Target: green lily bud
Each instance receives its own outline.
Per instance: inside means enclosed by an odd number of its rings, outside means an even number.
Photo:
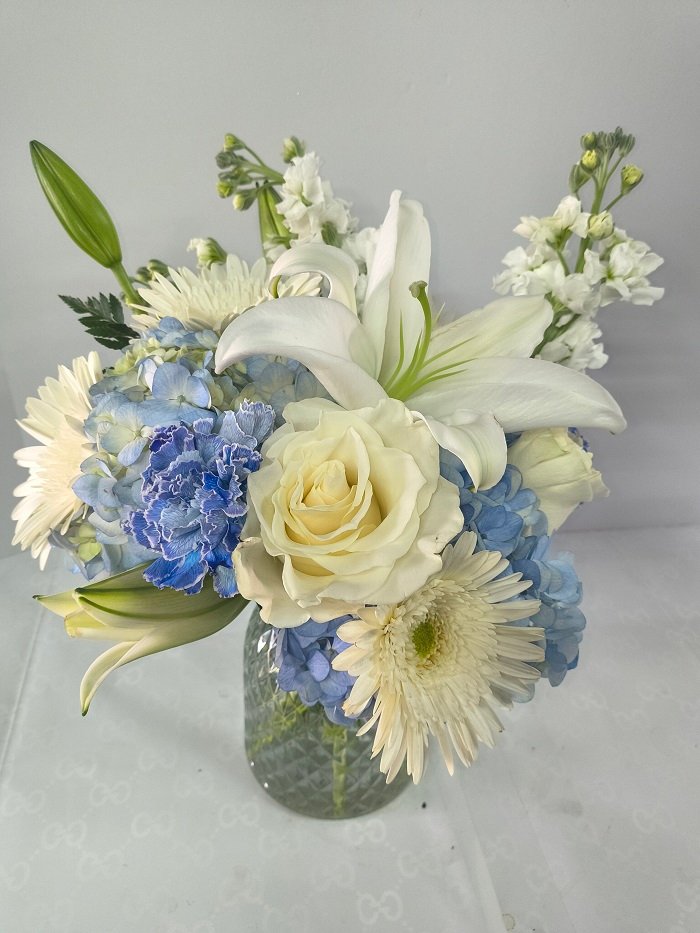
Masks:
[[[32,162],[43,191],[59,221],[76,245],[102,266],[113,269],[121,264],[122,252],[116,229],[106,209],[89,187],[59,156],[46,146],[37,141],[31,141],[30,148]]]
[[[284,163],[290,164],[295,157],[304,156],[306,149],[305,144],[295,136],[291,136],[284,139],[283,143],[282,156]]]
[[[580,164],[585,171],[592,172],[597,167],[599,159],[597,151],[594,149],[587,149],[581,157]]]
[[[582,149],[587,150],[591,150],[596,148],[597,142],[597,134],[594,132],[588,132],[582,136],[580,141]]]
[[[611,235],[614,229],[614,224],[612,216],[607,210],[600,213],[591,215],[588,222],[588,235],[591,239],[596,240],[603,239]]]
[[[87,670],[80,687],[81,709],[85,716],[97,689],[110,672],[131,661],[212,635],[230,623],[248,603],[241,597],[219,598],[208,577],[201,592],[193,597],[172,589],[159,590],[144,579],[142,566],[101,581],[52,596],[35,596],[46,608],[63,618],[67,634],[74,637],[113,641],[119,642],[99,656]]]
[[[644,174],[642,170],[636,165],[630,164],[622,167],[621,172],[621,180],[622,192],[626,194],[638,185],[642,181]]]

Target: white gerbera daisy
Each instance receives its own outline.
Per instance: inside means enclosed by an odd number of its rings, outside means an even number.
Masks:
[[[92,406],[88,390],[101,377],[102,369],[98,353],[92,351],[88,357],[80,357],[73,360],[71,368],[59,366],[57,379],[49,378],[38,390],[38,398],[29,398],[26,404],[27,418],[17,423],[41,444],[20,449],[14,455],[19,465],[29,469],[29,478],[14,490],[14,494],[22,498],[13,511],[12,517],[17,523],[13,544],[19,544],[23,550],[29,548],[33,557],[38,557],[43,570],[50,550],[49,537],[53,531],[65,534],[72,520],[87,508],[73,493],[72,484],[80,474],[80,465],[93,451],[82,426]]]
[[[168,269],[169,278],[157,273],[150,284],[138,290],[145,303],[138,307],[141,312],[134,315],[133,325],[141,330],[155,327],[162,318],[174,317],[192,329],[210,329],[220,334],[234,318],[247,309],[269,299],[271,295],[267,286],[267,266],[264,259],[260,259],[251,267],[234,255],[228,255],[225,263],[216,263],[195,272],[187,268]],[[304,274],[280,283],[279,296],[318,295],[320,276]]]
[[[343,708],[348,715],[358,716],[374,696],[373,715],[359,731],[360,735],[377,726],[372,755],[382,752],[380,767],[390,783],[406,758],[408,772],[417,784],[424,768],[424,750],[431,732],[437,739],[450,774],[454,769],[452,745],[465,766],[477,757],[479,741],[492,746],[495,733],[503,728],[490,704],[510,707],[513,697],[527,695],[526,685],[540,677],[539,671],[527,662],[543,661],[544,651],[536,642],[545,636],[542,628],[509,626],[503,623],[527,618],[538,610],[539,600],[507,601],[532,585],[518,573],[494,580],[509,565],[498,551],[474,551],[477,535],[466,531],[455,544],[444,549],[442,570],[404,601],[396,605],[358,610],[360,618],[341,625],[337,635],[351,645],[337,656],[332,666],[358,677]]]

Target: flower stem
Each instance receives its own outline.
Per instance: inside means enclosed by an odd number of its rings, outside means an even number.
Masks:
[[[121,262],[109,267],[122,289],[129,305],[137,305],[140,301],[139,295],[135,290],[129,277]]]

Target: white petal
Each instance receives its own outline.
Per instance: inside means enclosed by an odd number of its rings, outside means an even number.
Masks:
[[[251,537],[241,541],[234,551],[232,557],[239,590],[245,597],[258,603],[262,619],[278,628],[295,627],[302,624],[309,619],[311,614],[297,605],[287,594],[282,583],[282,563],[267,553],[260,539]]]
[[[375,370],[374,349],[357,317],[345,306],[331,299],[316,297],[290,297],[269,301],[250,309],[231,323],[222,334],[216,352],[216,368],[218,373],[233,363],[250,356],[261,354],[277,355],[298,361],[307,367],[342,406],[349,409],[374,405],[387,395],[369,373]]]
[[[504,474],[507,460],[507,447],[503,430],[492,415],[461,410],[439,421],[414,412],[418,417],[423,417],[439,445],[455,454],[465,466],[476,488],[489,488],[497,483]]]
[[[527,297],[508,297],[497,300],[480,309],[473,311],[434,331],[431,339],[428,360],[424,366],[428,372],[451,364],[484,357],[530,357],[542,338],[545,330],[552,320],[552,307],[543,296]],[[439,358],[429,362],[439,354]]]
[[[355,286],[359,272],[357,265],[348,254],[338,248],[322,243],[306,243],[285,251],[274,264],[270,272],[270,280],[279,276],[306,273],[319,273],[327,279],[329,284],[329,297],[340,302],[356,314]]]
[[[462,406],[479,413],[491,413],[506,431],[520,431],[537,427],[560,426],[601,427],[617,433],[625,428],[626,422],[619,407],[609,392],[589,377],[560,365],[537,359],[511,359],[495,358],[474,360],[466,364],[462,372],[431,384],[411,397],[406,404],[430,417],[441,421]]]
[[[405,351],[404,362],[409,363],[424,326],[424,317],[419,302],[410,294],[409,286],[416,281],[428,281],[429,276],[431,247],[429,227],[418,202],[401,199],[401,191],[394,191],[391,196],[389,210],[379,232],[376,250],[368,274],[367,289],[364,302],[363,321],[382,357],[381,377],[386,378],[392,374],[399,358],[399,335],[402,322]]]

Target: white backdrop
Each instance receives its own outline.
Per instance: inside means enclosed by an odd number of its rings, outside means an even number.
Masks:
[[[33,175],[26,143],[36,137],[58,151],[83,175],[108,205],[120,230],[128,269],[154,256],[182,265],[188,238],[213,234],[230,250],[252,259],[258,246],[255,217],[236,214],[216,196],[214,156],[226,131],[235,131],[273,161],[283,136],[295,132],[320,153],[337,193],[352,200],[364,224],[380,221],[393,186],[424,202],[434,236],[433,292],[453,310],[469,310],[495,297],[489,287],[503,254],[517,242],[511,230],[521,213],[549,214],[564,193],[581,132],[621,125],[639,138],[634,158],[648,173],[644,184],[619,210],[619,223],[667,259],[654,281],[667,287],[667,298],[652,309],[621,306],[600,312],[611,363],[598,376],[620,401],[631,427],[619,438],[591,431],[598,464],[614,495],[579,511],[568,528],[671,526],[700,520],[694,470],[698,452],[698,278],[696,269],[698,165],[698,47],[700,12],[695,0],[662,4],[632,0],[531,0],[451,0],[442,3],[308,0],[304,3],[197,0],[23,2],[4,6],[2,40],[4,144],[0,150],[4,238],[0,256],[2,469],[0,554],[9,553],[11,489],[22,477],[11,460],[12,449],[26,442],[13,422],[28,395],[61,363],[92,347],[77,321],[55,296],[59,293],[83,296],[112,288],[111,276],[78,252],[52,217]]]

